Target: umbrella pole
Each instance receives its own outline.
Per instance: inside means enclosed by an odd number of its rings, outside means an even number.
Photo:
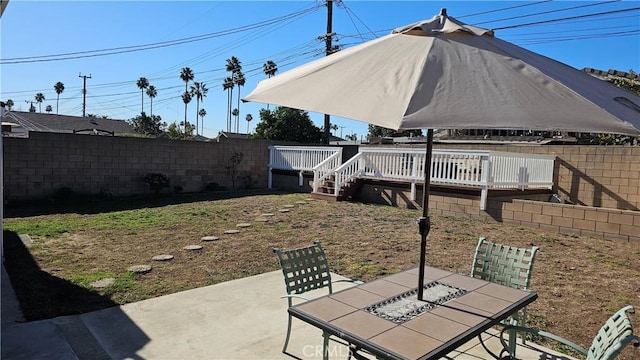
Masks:
[[[433,141],[433,129],[427,129],[427,144],[424,168],[424,184],[423,188],[422,217],[418,220],[419,232],[421,236],[419,275],[417,300],[423,300],[424,277],[426,258],[426,251],[427,237],[430,231],[430,220],[428,215],[429,203],[431,168]]]

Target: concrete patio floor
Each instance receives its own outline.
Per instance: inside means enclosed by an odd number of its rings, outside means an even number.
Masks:
[[[24,322],[15,301],[6,272],[2,265],[2,359],[88,359],[92,360],[123,359],[292,359],[281,352],[286,329],[286,300],[280,298],[284,293],[282,273],[277,271],[191,290],[75,316],[66,316],[42,321]],[[295,319],[288,351],[301,359],[321,359],[322,336],[320,330]],[[526,347],[520,344],[517,353],[520,359],[572,359],[558,353],[528,343]],[[459,360],[492,359],[475,339],[449,355],[453,358]],[[330,341],[330,359],[345,359],[348,354],[346,347]],[[488,336],[490,348],[497,352],[500,347],[497,338]],[[348,283],[336,283],[337,290],[351,285]]]

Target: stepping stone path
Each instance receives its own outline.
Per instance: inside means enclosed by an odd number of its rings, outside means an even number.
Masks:
[[[184,250],[201,250],[203,247],[200,245],[188,245],[183,247]]]
[[[159,261],[166,261],[171,260],[175,257],[173,255],[165,254],[161,254],[163,255],[158,255],[153,257],[152,260]]]
[[[290,209],[280,209],[279,212],[284,213],[290,212]]]
[[[282,207],[287,208],[293,208],[296,206],[294,205],[285,205]]]
[[[153,268],[149,265],[133,265],[128,268],[129,271],[136,273],[140,273],[140,274],[149,272]]]
[[[268,222],[269,220],[269,219],[264,217],[261,217],[257,218],[253,221],[260,222]]]
[[[305,201],[297,201],[294,203],[299,204],[307,204],[307,202]]]
[[[95,288],[105,288],[115,284],[115,278],[104,278],[106,279],[102,279],[92,282],[90,285]]]
[[[201,241],[205,241],[206,242],[219,240],[219,237],[215,236],[205,236],[201,238]]]
[[[260,216],[265,217],[271,217],[275,215],[276,214],[270,213],[265,213]]]
[[[240,230],[234,229],[230,230],[227,230],[223,233],[226,234],[236,234],[240,232]]]
[[[251,224],[249,223],[242,223],[235,225],[240,228],[246,228],[251,226]]]

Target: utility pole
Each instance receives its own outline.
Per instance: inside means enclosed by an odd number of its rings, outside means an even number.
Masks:
[[[325,37],[325,46],[326,44],[325,53],[326,57],[332,53],[332,35],[333,37],[332,28],[332,10],[333,0],[327,0],[327,31]],[[330,140],[330,115],[325,113],[324,118],[324,133],[323,140],[324,144],[329,144]]]
[[[82,76],[80,72],[79,77],[83,77],[83,108],[82,117],[85,117],[86,103],[86,82],[87,78],[91,79],[91,73],[89,76],[83,75]]]

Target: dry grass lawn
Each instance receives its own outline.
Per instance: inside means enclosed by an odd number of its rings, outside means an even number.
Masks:
[[[274,194],[242,193],[232,199],[221,195],[185,195],[162,199],[116,200],[106,202],[9,209],[5,213],[6,264],[27,319],[33,320],[89,311],[279,269],[271,248],[305,246],[319,239],[328,254],[333,271],[343,275],[367,281],[418,265],[420,238],[416,223],[420,211],[351,202],[308,201],[308,194]],[[460,217],[432,215],[432,228],[428,243],[427,264],[460,273],[468,273],[478,237],[484,236],[493,241],[525,247],[536,245],[540,247],[534,267],[532,287],[540,297],[529,307],[530,325],[545,329],[588,347],[601,324],[615,311],[628,303],[640,309],[640,244],[605,240],[527,228],[520,226]],[[151,264],[154,270],[142,275],[134,275],[126,269],[135,264]],[[91,287],[91,282],[108,277],[115,279],[115,285],[99,289]],[[35,241],[23,247],[14,235],[28,233]],[[640,358],[640,350],[627,349],[621,358],[628,360]],[[173,254],[174,260],[163,262],[153,261],[152,257],[161,254]],[[193,244],[203,245],[203,250],[187,251],[182,247]],[[219,236],[218,241],[202,242],[201,238],[208,235]],[[226,235],[224,230],[239,229],[238,234]],[[640,330],[640,313],[632,319]],[[238,223],[251,223],[249,228],[237,228]],[[267,222],[255,221],[270,213]]]

